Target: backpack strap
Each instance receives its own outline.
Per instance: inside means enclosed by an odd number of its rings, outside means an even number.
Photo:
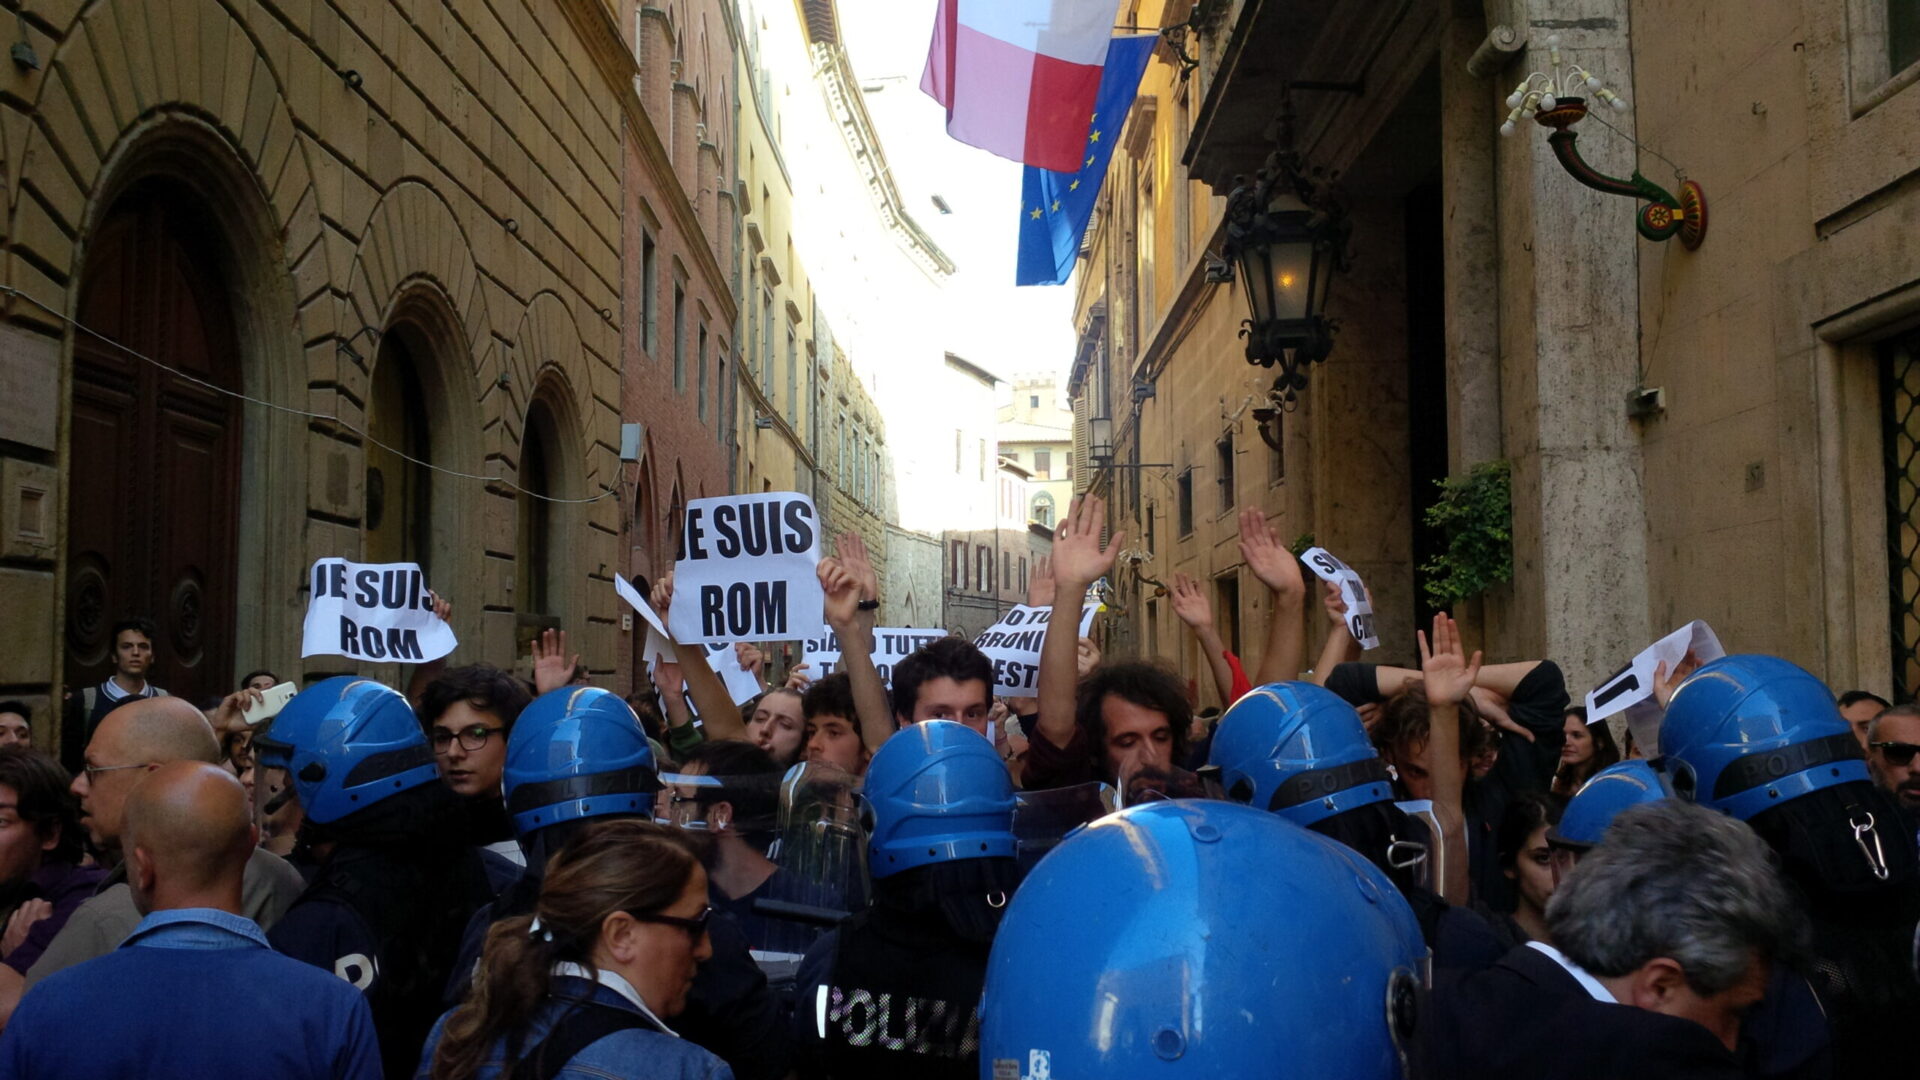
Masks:
[[[520,1057],[508,1074],[508,1080],[552,1080],[582,1051],[597,1041],[623,1030],[636,1029],[654,1030],[653,1026],[636,1013],[608,1005],[582,1000],[566,1012],[541,1041]]]

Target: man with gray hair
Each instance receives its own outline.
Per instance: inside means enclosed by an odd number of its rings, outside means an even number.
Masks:
[[[1803,915],[1764,842],[1746,824],[1688,803],[1670,800],[1631,807],[1616,818],[1603,842],[1556,889],[1545,914],[1553,943],[1533,942],[1514,950],[1492,968],[1438,985],[1420,1025],[1428,1077],[1557,1078],[1642,1076],[1735,1077],[1746,1075],[1735,1055],[1742,1014],[1766,995],[1772,963],[1797,951],[1804,931]]]

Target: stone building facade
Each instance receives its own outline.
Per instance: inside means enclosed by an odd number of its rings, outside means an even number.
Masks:
[[[1073,493],[1073,414],[1063,389],[1054,375],[1016,376],[1011,382],[1008,401],[996,413],[999,456],[1027,471],[1027,520],[1045,526],[1056,526],[1067,514]]]
[[[1139,569],[1122,573],[1110,647],[1176,658],[1190,676],[1205,669],[1154,584],[1177,570],[1212,582],[1222,624],[1247,628],[1242,651],[1260,648],[1266,596],[1239,565],[1235,512],[1252,504],[1274,516],[1285,539],[1312,537],[1362,571],[1374,595],[1388,662],[1413,659],[1412,629],[1431,612],[1423,587],[1440,540],[1421,524],[1438,480],[1495,461],[1511,467],[1514,580],[1455,606],[1491,659],[1553,656],[1580,694],[1658,635],[1695,617],[1709,620],[1731,650],[1779,653],[1844,689],[1862,687],[1908,700],[1920,685],[1915,447],[1920,445],[1920,248],[1910,243],[1915,165],[1897,149],[1920,136],[1920,34],[1882,0],[1665,7],[1618,0],[1554,0],[1323,5],[1290,13],[1254,0],[1125,3],[1119,23],[1187,26],[1159,51],[1123,131],[1076,283],[1081,340],[1073,370],[1079,485],[1105,493]],[[1236,332],[1248,313],[1244,282],[1209,279],[1208,255],[1221,249],[1223,197],[1276,146],[1274,119],[1293,82],[1295,148],[1338,187],[1352,216],[1352,268],[1335,280],[1327,311],[1341,326],[1297,403],[1262,423],[1273,373],[1247,366]],[[1531,71],[1550,71],[1549,36],[1568,60],[1596,73],[1632,106],[1576,126],[1582,156],[1601,173],[1705,186],[1709,229],[1697,251],[1636,235],[1637,201],[1583,187],[1558,161],[1537,124],[1499,138],[1507,94]]]
[[[396,1],[27,0],[10,23],[19,42],[0,109],[0,157],[7,177],[0,366],[0,687],[44,710],[62,686],[95,682],[107,673],[108,627],[121,614],[150,614],[159,624],[157,683],[192,697],[225,692],[250,667],[310,678],[351,666],[334,657],[299,658],[306,567],[322,556],[417,559],[455,603],[456,659],[513,663],[520,639],[547,622],[576,628],[588,657],[613,655],[615,615],[607,577],[618,568],[622,287],[622,132],[639,113],[616,11],[602,3],[403,4]]]

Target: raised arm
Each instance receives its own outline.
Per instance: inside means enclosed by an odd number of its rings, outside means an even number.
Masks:
[[[414,666],[411,673],[406,695],[410,704],[417,710],[420,706],[426,687],[443,672],[447,665],[447,657],[443,656]],[[435,615],[443,621],[450,620],[451,602],[429,589]]]
[[[875,752],[896,729],[887,689],[872,661],[874,609],[860,610],[860,603],[877,599],[877,579],[859,534],[849,533],[840,537],[836,547],[840,556],[821,560],[819,572],[825,596],[825,618],[841,643],[841,669],[848,674],[861,733],[869,752]]]
[[[1482,653],[1475,651],[1470,660],[1465,656],[1457,625],[1445,611],[1434,615],[1432,637],[1421,631],[1418,636],[1429,716],[1428,760],[1434,812],[1444,834],[1444,850],[1459,854],[1444,861],[1444,879],[1437,890],[1451,904],[1465,904],[1468,899],[1468,883],[1464,805],[1465,768],[1459,755],[1460,703],[1469,695],[1481,670]]]
[[[1074,499],[1066,522],[1059,530],[1051,555],[1056,594],[1042,649],[1039,678],[1039,717],[1035,730],[1055,746],[1065,750],[1074,735],[1077,681],[1078,624],[1086,591],[1091,584],[1110,571],[1125,535],[1117,532],[1103,548],[1099,537],[1105,516],[1105,501],[1093,495]]]
[[[1218,631],[1210,601],[1197,581],[1185,574],[1177,573],[1172,577],[1171,602],[1174,613],[1196,636],[1207,659],[1223,708],[1233,701],[1231,668],[1225,657],[1225,649]]]
[[[714,740],[747,741],[748,735],[739,708],[733,701],[719,675],[710,666],[705,647],[673,641],[673,647],[695,709],[698,713],[708,738]],[[657,612],[670,611],[674,575],[669,571],[654,584],[652,605]]]
[[[1256,685],[1296,679],[1301,668],[1304,639],[1303,611],[1305,599],[1305,585],[1298,559],[1281,543],[1261,510],[1248,508],[1241,512],[1239,546],[1248,567],[1270,589],[1271,611],[1267,640],[1253,680]]]
[[[1358,660],[1362,650],[1352,636],[1346,620],[1346,604],[1342,590],[1337,583],[1323,582],[1323,607],[1327,614],[1330,624],[1328,636],[1312,672],[1311,681],[1317,685],[1325,686],[1329,674],[1337,664]]]

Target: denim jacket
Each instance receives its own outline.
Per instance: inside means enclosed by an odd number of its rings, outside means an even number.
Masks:
[[[693,1043],[649,1027],[618,1031],[582,1049],[557,1075],[557,1080],[734,1080],[731,1071],[722,1060]],[[641,1011],[616,990],[573,975],[555,975],[547,999],[527,1029],[521,1044],[523,1052],[535,1047],[569,1006],[569,1000],[583,997],[639,1015]],[[507,1075],[506,1044],[504,1037],[493,1046],[474,1080],[502,1080]],[[416,1080],[426,1080],[447,1018],[443,1014],[428,1039]]]

